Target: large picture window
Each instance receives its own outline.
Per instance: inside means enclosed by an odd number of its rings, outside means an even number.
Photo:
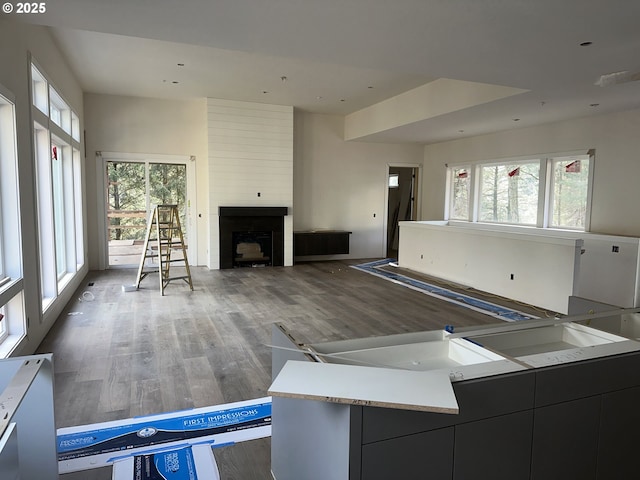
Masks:
[[[448,168],[447,204],[449,211],[444,213],[447,219],[529,226],[586,230],[588,226],[590,203],[590,186],[594,155],[591,151],[583,154],[552,155],[535,158],[480,162],[470,166],[453,166]]]
[[[479,221],[486,222],[535,225],[537,221],[538,199],[540,166],[539,162],[523,163],[498,164],[480,167],[480,208]]]
[[[42,302],[43,312],[49,307],[84,263],[82,199],[82,165],[80,153],[80,119],[59,93],[48,81],[43,71],[32,64],[32,96],[33,100],[32,113],[34,120],[34,139],[37,175],[38,216]]]
[[[0,358],[6,357],[26,333],[25,324],[22,269],[20,215],[17,166],[17,154],[15,128],[15,107],[9,92],[0,85]]]

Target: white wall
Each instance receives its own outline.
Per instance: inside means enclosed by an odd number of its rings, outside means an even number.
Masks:
[[[452,165],[473,161],[504,158],[518,156],[595,149],[594,181],[592,202],[591,231],[615,235],[640,236],[640,190],[637,185],[640,174],[640,110],[632,110],[624,112],[587,117],[534,127],[523,128],[426,146],[424,150],[423,200],[422,219],[443,219],[445,195],[445,163]]]
[[[82,117],[83,103],[82,90],[46,28],[31,26],[17,22],[10,22],[0,18],[0,83],[14,95],[16,107],[16,127],[20,196],[24,291],[26,312],[29,326],[26,339],[15,348],[14,355],[24,355],[33,353],[44,337],[88,271],[86,264],[76,275],[65,290],[48,309],[46,315],[42,315],[39,289],[38,264],[36,198],[35,179],[33,159],[33,135],[30,117],[29,80],[29,51],[49,78],[52,84],[72,108]]]
[[[577,295],[579,279],[580,255],[582,240],[559,236],[543,235],[532,233],[514,233],[510,231],[454,226],[441,222],[400,222],[399,266],[459,284],[564,314],[568,313],[568,300],[570,296]]]
[[[295,117],[294,170],[294,230],[325,229],[336,229],[352,231],[349,255],[330,256],[318,258],[374,258],[386,255],[385,204],[388,187],[387,172],[389,164],[422,165],[423,147],[419,145],[405,144],[368,143],[343,140],[344,128],[344,117],[316,114],[296,111]]]
[[[209,188],[208,183],[206,114],[206,99],[171,100],[94,94],[89,93],[84,95],[87,162],[86,179],[90,194],[87,198],[89,249],[89,263],[91,270],[99,267],[98,234],[98,222],[104,222],[98,206],[98,175],[95,151],[119,152],[124,153],[196,156],[195,164],[197,178],[196,193],[197,202],[196,221],[198,248],[195,256],[189,252],[189,263],[204,265],[207,259],[208,203]]]
[[[599,302],[624,308],[631,308],[640,306],[640,286],[639,282],[640,266],[640,238],[625,236],[604,235],[587,232],[502,225],[494,225],[456,221],[436,223],[478,230],[488,230],[500,232],[521,233],[525,232],[529,235],[549,236],[583,240],[583,245],[580,257],[580,265],[577,288],[575,295]]]
[[[290,117],[291,108],[211,99],[179,101],[85,94],[85,114],[87,153],[87,181],[94,192],[96,184],[95,151],[195,155],[198,174],[198,232],[198,263],[218,269],[218,205],[289,206],[285,235],[288,239],[286,265],[291,263],[292,247],[289,232],[317,228],[352,230],[350,255],[318,258],[371,258],[385,255],[385,218],[388,164],[421,165],[424,147],[417,145],[347,142],[343,141],[343,117],[295,112],[293,123],[293,156],[288,158],[291,142],[291,125],[285,117]],[[89,262],[92,269],[98,266],[97,237],[97,194],[88,195]],[[258,128],[268,128],[260,134],[246,126],[247,117],[232,118],[247,108],[262,110]],[[265,135],[277,135],[267,140]]]
[[[219,206],[266,206],[289,207],[289,213],[284,219],[284,266],[293,265],[293,244],[292,239],[293,217],[293,107],[214,99],[208,98],[207,103],[207,116],[209,163],[210,268],[219,268]]]

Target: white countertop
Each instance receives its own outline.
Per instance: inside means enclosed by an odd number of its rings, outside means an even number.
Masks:
[[[293,361],[289,360],[285,365],[268,390],[269,395],[285,397],[347,404],[424,411],[451,414],[457,414],[459,410],[448,372],[444,371],[413,371],[350,365]]]

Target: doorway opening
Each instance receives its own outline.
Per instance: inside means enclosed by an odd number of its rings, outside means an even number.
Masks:
[[[398,221],[411,221],[417,219],[417,199],[416,191],[418,168],[413,167],[389,166],[388,181],[387,228],[387,246],[386,257],[398,259],[399,229]]]
[[[187,208],[187,164],[177,162],[162,162],[150,160],[130,160],[109,160],[105,162],[106,172],[106,231],[108,250],[108,267],[137,267],[140,263],[146,232],[147,220],[154,205],[177,204],[186,247],[188,248]]]

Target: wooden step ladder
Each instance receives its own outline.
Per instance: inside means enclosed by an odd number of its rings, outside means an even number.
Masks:
[[[136,289],[139,288],[141,280],[151,273],[159,273],[161,295],[164,295],[164,289],[172,280],[184,280],[193,292],[193,287],[191,275],[177,205],[156,205],[149,218],[144,246],[137,276]],[[170,277],[170,264],[183,261],[186,275]],[[158,259],[157,265],[148,270],[147,259]],[[172,253],[183,253],[180,258],[171,258]]]

